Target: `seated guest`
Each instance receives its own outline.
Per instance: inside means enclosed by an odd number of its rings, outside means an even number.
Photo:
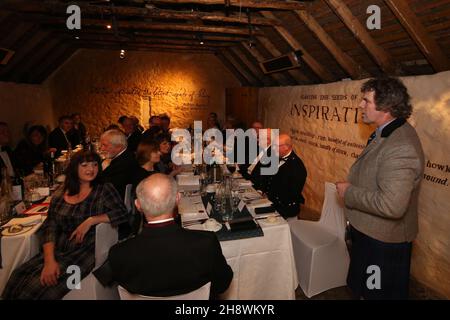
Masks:
[[[269,129],[265,129],[267,134],[266,135],[267,138],[265,146],[260,138],[261,130],[259,131],[257,139],[258,143],[258,155],[251,163],[243,177],[247,179],[251,180],[255,188],[256,189],[264,191],[265,185],[267,182],[267,176],[261,173],[261,169],[265,167],[271,166],[270,159],[272,151],[271,144],[271,129],[267,128]]]
[[[61,151],[64,150],[75,147],[77,141],[74,141],[73,137],[70,133],[73,127],[73,122],[70,116],[63,116],[59,118],[59,126],[52,131],[49,136],[49,148],[56,148],[55,156],[58,157],[61,155]]]
[[[137,161],[140,166],[136,176],[138,176],[137,181],[139,182],[143,180],[152,174],[156,173],[156,166],[160,161],[160,153],[158,144],[154,143],[141,142],[138,146],[136,155]]]
[[[7,123],[3,122],[0,122],[0,169],[5,168],[7,169],[7,172],[10,177],[14,177],[16,174],[16,162],[12,151],[9,145],[11,138],[10,132]],[[1,176],[1,169],[0,171],[0,181],[2,181],[4,177]]]
[[[128,145],[127,150],[133,153],[135,153],[138,145],[141,139],[142,135],[137,129],[135,125],[135,122],[130,118],[128,117],[123,120],[122,126],[124,130],[124,132],[127,137],[127,143]]]
[[[161,127],[161,120],[159,116],[151,116],[149,120],[149,122],[150,128],[143,132],[141,140],[145,140],[147,142],[155,142],[155,138],[159,135],[163,133],[163,131]]]
[[[215,112],[211,112],[208,117],[207,120],[207,122],[205,130],[209,129],[216,128],[220,130],[220,125],[219,123],[217,114]]]
[[[127,116],[123,115],[121,116],[120,116],[117,122],[119,123],[123,130],[123,124],[125,120],[126,118],[127,120]]]
[[[167,114],[163,114],[159,116],[159,117],[161,121],[161,127],[164,133],[169,134],[170,134],[170,118]]]
[[[155,138],[156,142],[159,146],[160,156],[161,154],[161,161],[157,164],[156,168],[158,172],[170,175],[171,176],[175,176],[183,170],[178,166],[173,163],[171,158],[172,148],[171,136],[167,134],[161,134]]]
[[[39,230],[43,251],[14,271],[9,280],[3,293],[3,299],[62,299],[68,292],[67,279],[70,274],[66,273],[68,266],[75,265],[81,269],[81,278],[85,277],[93,270],[95,263],[95,225],[102,223],[111,223],[114,227],[126,220],[127,213],[122,200],[112,185],[100,183],[101,159],[97,154],[87,151],[83,151],[74,154],[66,171],[66,179],[63,187],[56,192],[51,202],[47,218]]]
[[[174,212],[179,199],[176,182],[168,176],[161,174],[154,174],[140,183],[137,188],[137,194],[136,207],[145,214],[146,222],[142,232],[135,237],[112,247],[109,254],[109,262],[112,273],[112,278],[128,291],[132,293],[151,296],[167,296],[183,294],[197,289],[211,281],[211,292],[213,296],[223,292],[228,288],[233,276],[233,272],[224,257],[218,240],[215,234],[211,232],[190,230],[184,229],[174,222]]]
[[[48,155],[47,144],[47,132],[44,126],[36,125],[29,128],[28,132],[25,139],[21,140],[14,151],[14,156],[16,160],[18,170],[25,175],[32,174],[33,170],[38,164],[43,163]]]
[[[112,183],[121,196],[124,197],[125,193],[126,185],[129,184],[136,186],[135,176],[139,166],[133,154],[127,150],[127,142],[126,137],[121,131],[115,130],[110,130],[103,133],[100,139],[100,152],[104,155],[105,159],[102,163],[103,170],[102,175],[104,181]]]
[[[138,118],[134,116],[130,116],[130,118],[133,122],[135,126],[140,133],[143,133],[144,129],[140,124],[140,122]]]
[[[253,135],[246,137],[245,144],[245,154],[244,163],[239,163],[239,172],[245,179],[250,179],[250,174],[247,172],[250,166],[261,151],[259,147],[259,142],[258,144],[259,136],[259,130],[263,129],[263,125],[260,121],[256,121],[252,123],[251,128],[255,130]],[[256,145],[256,154],[250,154],[250,145]]]
[[[73,127],[72,132],[71,134],[75,137],[72,139],[76,139],[79,141],[78,144],[82,144],[86,143],[86,141],[87,131],[85,126],[81,121],[81,117],[80,113],[73,113],[71,117],[73,121]]]
[[[306,169],[302,161],[296,154],[293,149],[292,142],[290,136],[286,134],[280,134],[278,143],[274,142],[272,149],[275,154],[279,156],[279,166],[278,171],[275,175],[267,176],[266,184],[264,190],[278,212],[285,218],[298,216],[300,210],[300,204],[304,204],[304,199],[302,195],[303,188],[306,181],[307,173]]]

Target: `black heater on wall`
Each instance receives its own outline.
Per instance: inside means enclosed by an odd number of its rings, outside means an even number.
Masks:
[[[296,68],[301,66],[301,59],[302,53],[299,49],[298,51],[291,52],[282,56],[266,60],[260,63],[262,69],[266,74],[270,73],[279,72],[285,70]]]

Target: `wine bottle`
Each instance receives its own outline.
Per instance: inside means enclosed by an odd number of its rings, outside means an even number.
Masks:
[[[11,196],[12,200],[18,202],[23,200],[24,196],[24,183],[22,177],[18,174],[12,179]]]

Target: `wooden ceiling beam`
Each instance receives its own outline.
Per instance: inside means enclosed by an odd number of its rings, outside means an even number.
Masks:
[[[220,51],[216,53],[216,56],[231,73],[241,82],[241,85],[245,86],[249,86],[251,85],[249,81],[245,78],[243,74],[241,73],[242,71],[237,68],[236,68]]]
[[[190,45],[172,44],[157,44],[159,43],[151,44],[138,44],[140,45],[133,44],[127,45],[127,44],[108,41],[81,41],[76,43],[79,48],[103,48],[108,45],[117,47],[121,49],[130,50],[138,48],[142,48],[153,49],[158,48],[181,49],[181,50],[188,49],[193,49],[201,51],[210,52],[214,50],[211,48],[199,45],[197,46]]]
[[[249,34],[248,28],[242,27],[220,26],[195,25],[189,24],[144,22],[142,21],[117,20],[117,27],[119,32],[124,29],[151,30],[170,31],[199,32],[225,34],[243,35],[245,36]],[[66,22],[65,18],[55,17],[46,17],[45,15],[37,14],[23,14],[28,18],[38,22],[43,25],[56,25],[60,27],[65,27]],[[111,24],[111,21],[107,19],[103,20],[99,19],[82,19],[81,28],[91,27],[106,28],[107,24]],[[254,34],[261,34],[260,30],[256,26]]]
[[[362,44],[384,72],[388,74],[397,74],[398,71],[390,54],[374,41],[374,40],[370,35],[365,26],[363,26],[359,20],[354,16],[352,12],[342,0],[324,0],[330,7],[341,19],[346,26]]]
[[[211,22],[248,24],[248,20],[246,14],[231,14],[228,16],[219,12],[215,13],[195,11],[181,11],[152,8],[127,7],[123,6],[109,6],[95,5],[80,1],[73,1],[69,4],[75,4],[79,6],[83,15],[92,15],[111,16],[111,15],[127,17],[135,17],[147,19],[155,19],[198,20]],[[39,1],[21,0],[7,6],[7,9],[22,12],[31,13],[58,14],[62,16],[67,16],[66,11],[68,5],[55,0]],[[253,25],[259,25],[270,26],[279,23],[278,21],[262,17],[252,17],[251,21]]]
[[[450,63],[448,58],[438,44],[429,34],[424,26],[411,8],[409,3],[404,0],[385,0],[385,2],[389,7],[409,34],[436,72],[450,70]]]
[[[321,80],[325,82],[331,82],[336,80],[334,76],[313,57],[307,51],[292,35],[285,27],[281,26],[273,26],[276,30],[291,47],[295,50],[300,50],[302,53],[302,59]],[[261,14],[266,17],[271,17],[269,18],[277,19],[272,12],[262,11]]]
[[[16,72],[19,71],[20,67],[25,61],[27,59],[35,53],[35,51],[44,39],[48,39],[49,33],[45,31],[40,30],[30,38],[15,54],[6,66],[2,69],[0,69],[0,78],[6,78],[10,77],[12,72]]]
[[[183,53],[208,54],[215,54],[217,50],[214,50],[206,48],[201,48],[197,49],[193,47],[189,47],[181,48],[180,47],[174,48],[167,46],[164,47],[155,45],[150,47],[138,47],[129,45],[124,48],[128,51],[132,51],[143,52],[141,51],[150,52],[160,52]],[[78,47],[81,49],[104,50],[110,51],[114,50],[117,51],[119,58],[119,51],[124,47],[117,44],[111,43],[103,44],[99,44],[93,45],[88,43]]]
[[[49,64],[47,68],[43,69],[43,71],[36,76],[35,82],[40,84],[46,80],[72,56],[78,49],[72,46],[69,46],[58,56]]]
[[[52,38],[47,40],[39,46],[35,50],[32,55],[29,55],[27,59],[23,61],[21,65],[14,71],[13,80],[17,82],[22,79],[27,80],[32,78],[33,74],[33,67],[40,64],[46,63],[47,58],[53,50],[55,50],[60,44],[59,38]]]
[[[250,47],[248,43],[246,42],[241,42],[242,47],[243,47],[253,56],[257,63],[259,68],[260,68],[259,62],[261,62],[265,60],[265,58],[264,58],[256,47]],[[276,73],[272,73],[268,75],[278,83],[276,84],[282,85],[286,85],[290,84],[289,80],[286,79],[282,74]]]
[[[255,66],[253,62],[248,59],[246,55],[241,50],[238,46],[231,46],[230,48],[229,46],[229,51],[239,58],[252,73],[254,75],[266,86],[269,85],[269,86],[273,83],[271,79],[264,74],[260,69],[259,66]]]
[[[224,49],[220,51],[226,58],[229,61],[239,70],[252,86],[261,86],[263,85],[256,75],[255,75],[249,70],[245,64],[236,57],[227,49]]]
[[[246,8],[263,9],[288,10],[301,10],[305,9],[305,5],[299,1],[283,0],[227,0],[228,6],[241,8],[242,7]],[[205,5],[225,5],[225,0],[148,0],[145,2],[152,4],[182,4]]]
[[[314,34],[328,50],[333,56],[342,68],[354,79],[360,79],[368,77],[370,75],[363,68],[360,64],[359,64],[339,47],[337,44],[328,34],[317,21],[314,17],[305,10],[296,10],[295,13],[303,22]]]

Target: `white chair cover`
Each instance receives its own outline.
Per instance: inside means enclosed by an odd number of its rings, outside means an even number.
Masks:
[[[131,212],[132,206],[132,184],[127,184],[126,186],[124,200],[125,207],[126,207],[128,212]]]
[[[292,236],[294,255],[300,286],[307,297],[311,297],[329,289],[346,285],[346,280],[349,263],[349,256],[345,242],[345,220],[343,208],[338,199],[335,185],[327,182],[325,185],[325,197],[320,220],[318,222],[299,220],[292,220],[288,222],[290,226]]]
[[[99,282],[92,273],[91,273],[80,282],[81,289],[77,290],[71,290],[62,300],[118,300],[119,298],[117,291],[117,286],[105,287]],[[108,223],[101,223],[96,226],[95,253],[95,269],[101,266],[106,260],[108,256],[109,250],[118,240],[118,231]]]
[[[118,286],[119,295],[121,300],[209,300],[211,282],[209,282],[198,289],[195,290],[188,293],[174,296],[162,297],[146,296],[132,293],[128,292],[124,287]]]

